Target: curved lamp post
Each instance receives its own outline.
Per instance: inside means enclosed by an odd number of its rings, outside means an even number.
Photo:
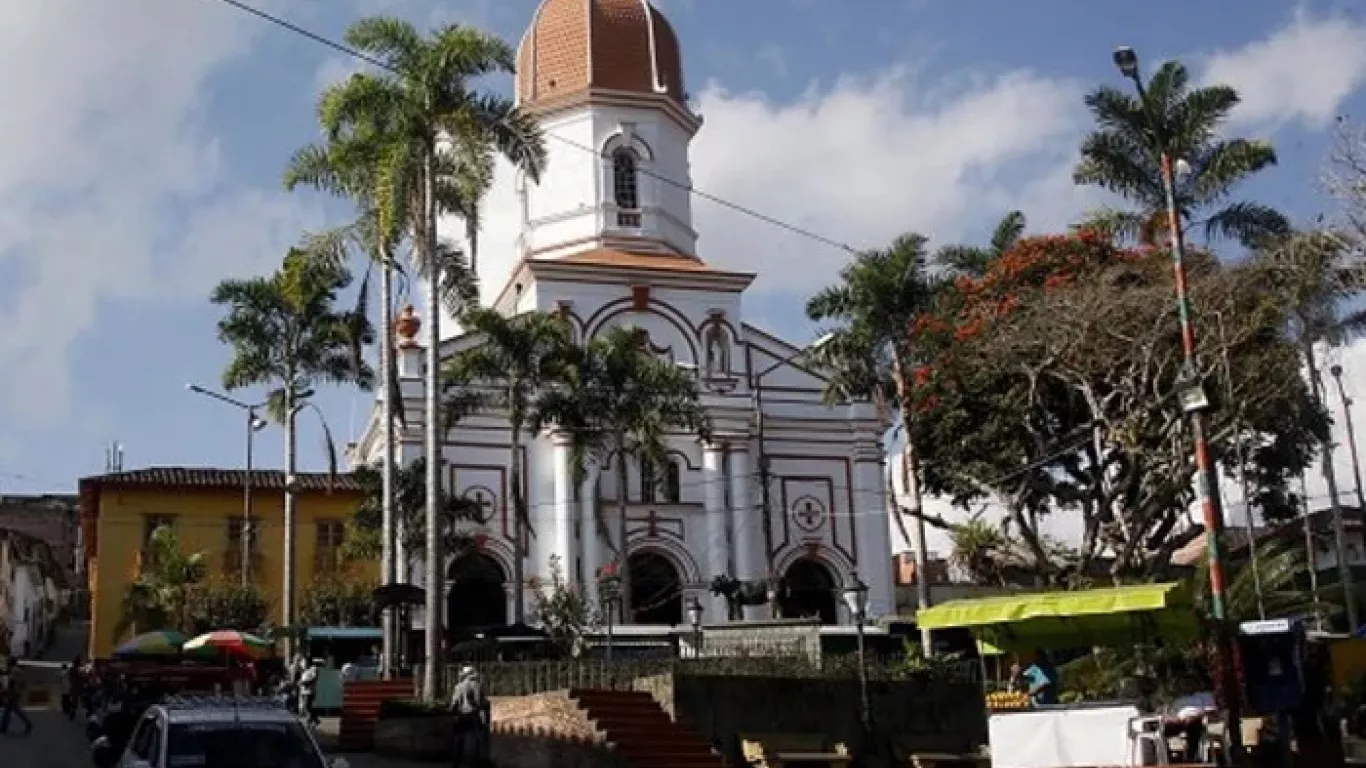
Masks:
[[[869,587],[856,572],[851,572],[848,583],[843,592],[844,599],[856,628],[859,690],[860,694],[860,719],[865,735],[871,731],[871,711],[869,698],[866,661],[864,624],[866,620],[866,610]]]
[[[702,634],[701,626],[704,608],[697,596],[693,595],[690,599],[685,609],[693,635],[693,658],[701,658]]]

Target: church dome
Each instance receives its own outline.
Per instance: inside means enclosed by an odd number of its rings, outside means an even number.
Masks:
[[[517,66],[517,97],[520,104],[528,106],[553,103],[594,90],[667,98],[681,105],[685,102],[680,48],[676,34],[665,17],[647,0],[543,0],[519,46]]]

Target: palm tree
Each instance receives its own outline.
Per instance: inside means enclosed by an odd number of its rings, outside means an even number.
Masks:
[[[999,221],[987,246],[953,245],[942,247],[934,256],[935,263],[943,266],[955,274],[960,274],[972,277],[981,277],[989,266],[1017,244],[1025,232],[1027,219],[1024,213],[1018,210],[1009,212]]]
[[[492,158],[499,152],[535,181],[546,157],[538,125],[507,97],[473,89],[473,81],[487,75],[514,72],[515,52],[506,42],[471,28],[448,24],[424,38],[411,24],[398,19],[378,17],[359,20],[346,31],[346,44],[382,64],[382,72],[359,73],[324,94],[320,119],[331,135],[370,135],[381,147],[376,156],[383,158],[379,198],[421,201],[408,221],[416,259],[427,280],[427,351],[424,441],[427,458],[427,622],[426,658],[436,658],[439,648],[440,557],[437,525],[440,478],[438,405],[440,322],[443,283],[450,263],[442,258],[457,252],[441,248],[436,225],[443,185],[463,205],[449,211],[463,216],[468,231],[477,231],[479,199],[491,183]],[[434,664],[424,667],[424,696],[435,697],[438,678]]]
[[[1203,225],[1206,238],[1223,237],[1250,245],[1262,238],[1287,233],[1291,227],[1284,216],[1268,206],[1250,202],[1228,202],[1234,186],[1277,162],[1277,155],[1268,141],[1218,138],[1216,133],[1241,99],[1234,88],[1219,85],[1190,89],[1188,72],[1182,63],[1170,61],[1163,63],[1143,89],[1142,99],[1110,86],[1101,86],[1084,98],[1098,128],[1084,139],[1074,177],[1077,184],[1100,186],[1127,199],[1136,207],[1129,210],[1103,210],[1093,214],[1085,224],[1148,244],[1156,243],[1168,224],[1159,155],[1164,150],[1190,170],[1176,175],[1175,202],[1184,226]]]
[[[614,543],[599,520],[598,528],[615,557],[616,572],[622,586],[620,598],[622,622],[628,621],[631,598],[627,534],[628,457],[636,456],[660,467],[667,459],[666,437],[671,433],[684,433],[706,439],[710,438],[710,421],[699,400],[695,374],[649,352],[647,334],[634,328],[614,327],[581,347],[572,347],[558,384],[544,392],[539,410],[531,425],[535,432],[550,424],[564,430],[570,437],[579,467],[593,461],[603,468],[615,461],[616,477],[617,539]]]
[[[1327,230],[1291,234],[1264,242],[1254,254],[1254,265],[1265,271],[1268,292],[1280,296],[1290,318],[1289,334],[1301,351],[1312,395],[1322,413],[1328,414],[1321,373],[1316,354],[1317,345],[1339,346],[1366,330],[1366,310],[1357,309],[1343,313],[1342,306],[1360,295],[1366,283],[1366,263],[1355,244],[1343,235]],[[1345,557],[1345,533],[1334,468],[1331,432],[1325,427],[1319,449],[1322,469],[1328,491],[1345,608],[1351,632],[1356,630],[1358,615],[1350,569]]]
[[[382,555],[382,533],[385,529],[383,510],[384,499],[383,472],[362,465],[352,473],[362,490],[362,501],[353,514],[343,545],[343,559],[353,562],[373,561]],[[408,551],[418,551],[425,541],[425,458],[419,457],[406,465],[394,468],[392,523],[399,536],[402,547]],[[462,520],[472,520],[481,524],[486,521],[479,516],[483,513],[476,503],[445,492],[441,501],[442,551],[458,552],[470,544],[470,537],[460,534],[456,525]]]
[[[840,282],[817,293],[807,302],[807,316],[815,322],[835,324],[826,339],[813,354],[817,361],[837,373],[833,382],[840,389],[827,392],[827,399],[870,398],[884,418],[898,417],[903,440],[904,470],[916,517],[915,542],[918,574],[926,573],[926,548],[918,455],[910,428],[912,421],[910,394],[920,356],[910,329],[915,318],[930,309],[941,289],[941,280],[930,273],[925,237],[910,232],[897,238],[888,248],[861,253],[840,273]],[[920,606],[928,608],[928,590],[925,578],[918,578]],[[976,257],[963,260],[965,269],[977,263]],[[1003,245],[1010,238],[1002,235]]]
[[[119,620],[115,628],[115,636],[120,636],[131,628],[141,631],[152,631],[161,629],[190,630],[190,599],[193,589],[208,577],[208,566],[203,553],[181,553],[176,532],[169,526],[162,525],[155,529],[146,543],[142,561],[142,567],[137,577],[127,588],[123,597]]]
[[[354,135],[332,135],[330,142],[305,146],[293,155],[284,175],[284,186],[291,191],[301,184],[354,201],[361,212],[354,223],[314,237],[310,253],[318,254],[332,267],[343,268],[348,264],[353,250],[364,254],[371,266],[378,263],[381,275],[380,338],[379,370],[385,379],[385,391],[381,404],[383,431],[380,486],[381,523],[379,533],[380,552],[375,553],[381,563],[381,583],[388,584],[399,580],[394,522],[395,507],[396,419],[403,419],[395,349],[394,277],[397,267],[394,256],[405,230],[406,210],[401,199],[380,198],[381,157],[375,131],[371,130]],[[386,674],[392,669],[394,642],[391,611],[384,612],[383,665]],[[368,267],[357,294],[356,317],[366,317],[370,271]]]
[[[295,606],[294,545],[296,500],[293,483],[297,463],[296,418],[301,409],[315,406],[310,402],[318,383],[357,384],[367,390],[373,386],[374,372],[351,353],[357,327],[364,344],[373,340],[367,319],[335,308],[338,293],[353,281],[349,271],[320,263],[317,258],[299,249],[291,249],[273,276],[223,281],[213,290],[212,303],[227,307],[227,315],[218,323],[218,339],[232,348],[234,356],[222,374],[223,386],[230,390],[254,386],[267,387],[270,415],[285,428],[286,457],[284,584],[282,592],[282,625],[291,627]],[[336,471],[335,449],[325,420],[323,427],[332,472]]]
[[[474,345],[458,352],[447,362],[444,374],[449,382],[460,386],[459,391],[446,403],[446,410],[453,418],[478,410],[493,409],[507,414],[509,429],[509,484],[515,517],[513,568],[514,599],[513,622],[525,623],[525,586],[524,569],[526,538],[531,526],[523,486],[525,474],[523,445],[524,433],[529,424],[540,421],[541,397],[558,378],[572,342],[568,327],[562,319],[543,313],[533,312],[507,317],[486,308],[466,313],[464,324],[467,331],[477,336]]]

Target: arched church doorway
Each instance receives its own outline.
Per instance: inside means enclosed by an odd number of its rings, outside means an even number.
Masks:
[[[673,625],[681,624],[683,611],[682,579],[678,570],[672,561],[662,554],[647,551],[633,554],[629,559],[631,614],[634,623]]]
[[[837,606],[836,583],[829,569],[821,563],[812,559],[802,559],[793,563],[785,573],[779,601],[781,614],[785,618],[819,618],[822,624],[837,624]]]
[[[458,635],[507,624],[507,598],[505,590],[506,575],[498,562],[488,555],[480,552],[470,552],[459,557],[451,564],[447,574],[449,589],[447,600],[447,628]]]

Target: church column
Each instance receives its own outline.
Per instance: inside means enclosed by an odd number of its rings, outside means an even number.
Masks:
[[[541,570],[543,578],[549,578],[551,574],[551,559],[557,557],[561,575],[568,583],[572,583],[575,558],[573,533],[574,513],[574,496],[571,440],[569,435],[561,432],[552,433],[554,494],[553,518],[550,527],[550,537],[544,550],[545,560]]]
[[[869,615],[874,617],[893,614],[895,610],[895,590],[893,582],[892,559],[886,490],[884,479],[884,457],[880,443],[874,431],[856,426],[855,443],[853,447],[853,487],[855,528],[858,533],[858,568],[861,578],[869,585],[868,602]],[[856,425],[875,423],[871,407],[863,402],[851,406],[850,420]]]
[[[703,470],[705,529],[704,561],[708,570],[703,575],[704,581],[729,572],[727,521],[725,502],[724,445],[709,441],[703,445]],[[725,599],[718,594],[710,597],[706,615],[708,621],[720,622],[727,616]]]
[[[581,575],[584,594],[590,607],[595,611],[600,609],[596,577],[597,568],[601,565],[601,546],[597,528],[597,516],[598,496],[597,487],[599,468],[595,465],[588,468],[587,476],[581,486],[580,501],[579,533],[581,554]]]
[[[764,578],[762,563],[758,559],[760,524],[759,512],[751,501],[751,487],[753,482],[747,438],[730,443],[729,475],[731,494],[732,541],[735,555],[736,577],[743,581],[753,581]],[[746,619],[757,619],[763,616],[764,606],[747,606],[745,610]]]

